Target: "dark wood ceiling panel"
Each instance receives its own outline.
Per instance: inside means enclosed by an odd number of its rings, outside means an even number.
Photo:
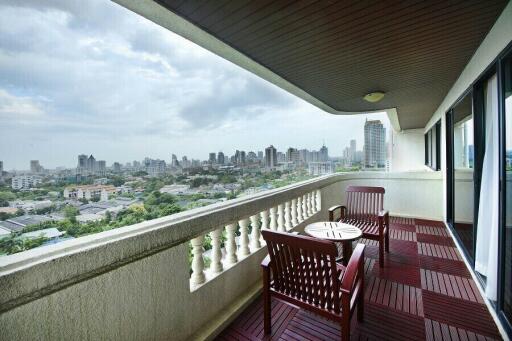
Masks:
[[[425,1],[357,1],[225,0],[219,1],[179,0],[158,0],[162,5],[219,39],[336,110],[350,112],[364,112],[396,107],[401,128],[406,129],[423,127],[440,103],[494,23],[506,4],[507,0]],[[361,98],[370,91],[383,90],[387,94],[381,102],[371,104]]]

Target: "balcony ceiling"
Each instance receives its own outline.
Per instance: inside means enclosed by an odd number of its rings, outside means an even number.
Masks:
[[[421,128],[425,125],[507,4],[506,0],[467,1],[347,1],[235,0],[212,1],[182,0],[160,0],[156,1],[173,13],[224,43],[285,81],[290,86],[284,86],[271,77],[255,72],[261,76],[329,112],[336,114],[363,113],[396,108],[400,129]],[[378,90],[387,93],[382,101],[372,104],[363,100],[363,95]],[[214,52],[235,62],[226,49],[219,49]],[[200,39],[194,39],[197,44],[207,47]],[[121,3],[131,2],[127,0],[115,0]],[[253,71],[241,62],[237,64]]]

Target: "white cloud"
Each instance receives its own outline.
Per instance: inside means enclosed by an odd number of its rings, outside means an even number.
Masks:
[[[25,121],[29,119],[40,118],[44,116],[44,111],[40,104],[36,100],[29,97],[17,96],[8,93],[7,91],[0,89],[0,120],[4,120]]]
[[[324,139],[334,155],[339,155],[351,138],[362,139],[363,117],[338,117],[329,115],[248,72],[112,2],[101,0],[80,1],[34,0],[14,1],[0,3],[0,151],[6,167],[26,168],[29,159],[40,159],[43,165],[50,167],[60,165],[73,166],[78,153],[92,153],[109,162],[141,159],[146,156],[170,159],[171,153],[197,158],[206,158],[209,151],[223,150],[229,154],[236,149],[261,150],[270,143],[281,147],[318,148]]]

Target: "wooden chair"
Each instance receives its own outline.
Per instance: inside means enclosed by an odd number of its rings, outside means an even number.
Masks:
[[[383,268],[384,262],[384,250],[389,253],[389,215],[388,211],[383,210],[383,201],[385,192],[385,188],[379,187],[349,186],[346,191],[347,193],[347,204],[334,206],[329,209],[329,220],[342,222],[357,226],[363,231],[363,238],[379,241],[379,266]],[[340,217],[335,220],[334,215],[335,210],[340,210]]]
[[[267,244],[269,255],[262,261],[263,277],[264,327],[265,334],[271,334],[271,296],[277,298],[313,312],[337,322],[341,325],[342,340],[350,340],[350,321],[356,306],[358,322],[363,320],[364,290],[364,244],[357,245],[347,266],[336,263],[337,249],[333,242],[304,236],[300,236],[267,230],[263,230],[262,234]]]

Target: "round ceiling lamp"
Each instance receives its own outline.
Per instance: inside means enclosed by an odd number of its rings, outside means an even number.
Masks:
[[[363,97],[363,99],[367,101],[367,102],[374,103],[378,102],[384,98],[385,94],[385,93],[380,91],[376,91],[368,94]]]

